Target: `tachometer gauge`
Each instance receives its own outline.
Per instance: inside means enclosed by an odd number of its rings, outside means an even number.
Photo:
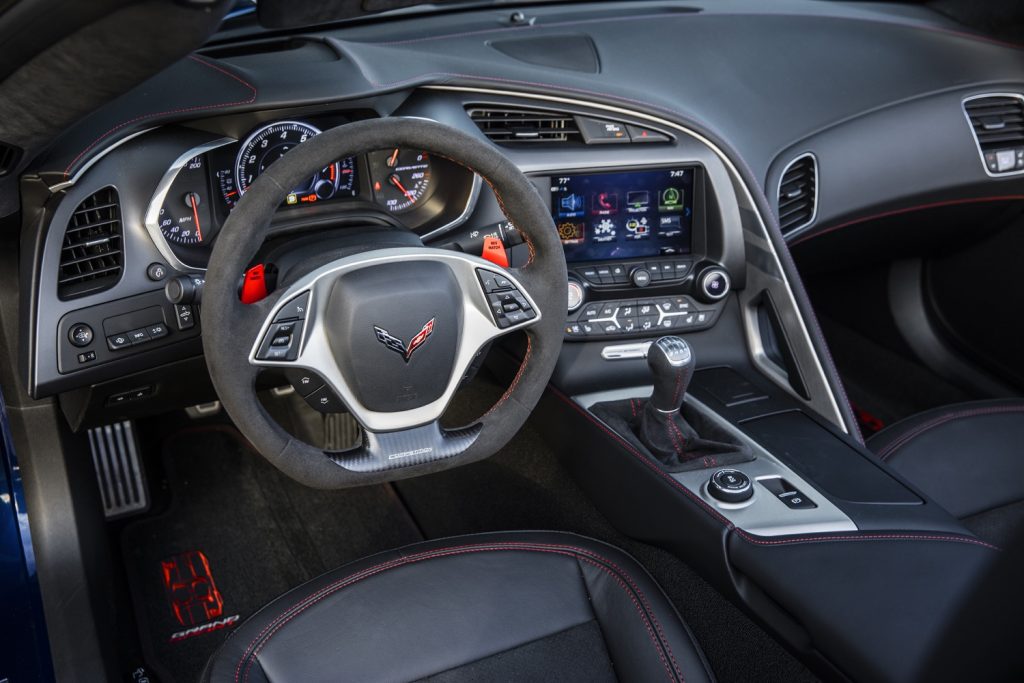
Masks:
[[[189,246],[205,244],[213,237],[214,227],[212,223],[209,205],[207,201],[208,191],[204,156],[196,156],[188,161],[181,169],[167,193],[158,215],[158,225],[163,236],[169,241],[177,244]]]
[[[262,172],[291,149],[322,131],[308,124],[294,121],[284,121],[265,126],[255,131],[242,143],[236,160],[234,172],[234,186],[230,187],[225,178],[220,178],[220,185],[230,206],[245,192]],[[309,203],[332,198],[338,192],[343,163],[336,162],[320,171],[288,195],[286,204]],[[354,181],[352,160],[346,160],[349,187],[345,191],[350,194]]]
[[[432,191],[431,180],[431,164],[429,156],[425,151],[396,149],[374,152],[368,155],[375,197],[389,212],[398,213],[410,210],[423,203]]]

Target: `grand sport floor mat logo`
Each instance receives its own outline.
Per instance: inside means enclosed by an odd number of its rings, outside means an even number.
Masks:
[[[223,616],[224,600],[215,583],[208,559],[201,551],[189,551],[171,557],[161,562],[162,577],[171,610],[178,623],[185,628],[172,634],[169,642],[177,642],[232,626],[240,620],[240,615]]]

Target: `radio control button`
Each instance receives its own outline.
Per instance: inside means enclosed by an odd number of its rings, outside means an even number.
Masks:
[[[651,283],[652,275],[646,268],[637,268],[632,271],[630,277],[634,286],[642,288],[647,286]]]

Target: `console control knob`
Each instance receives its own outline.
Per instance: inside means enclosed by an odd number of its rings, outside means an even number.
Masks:
[[[699,297],[706,302],[710,303],[719,301],[728,295],[731,286],[731,282],[728,273],[722,268],[718,266],[713,266],[702,270],[697,279],[697,292]]]
[[[651,281],[651,274],[646,268],[635,268],[630,275],[631,280],[634,286],[642,288],[648,286]]]
[[[164,289],[166,298],[173,304],[184,304],[201,303],[202,291],[205,281],[204,279],[186,275],[179,275],[170,279],[165,285]]]
[[[568,279],[568,299],[567,304],[568,312],[572,312],[578,309],[582,304],[584,300],[584,290],[582,284],[578,281],[572,278]]]
[[[83,323],[77,323],[71,327],[68,334],[71,344],[80,348],[85,347],[92,343],[94,335],[92,328],[88,325]]]
[[[713,498],[726,503],[740,503],[750,499],[754,493],[752,483],[748,476],[736,469],[722,469],[714,473],[708,482],[708,491]]]

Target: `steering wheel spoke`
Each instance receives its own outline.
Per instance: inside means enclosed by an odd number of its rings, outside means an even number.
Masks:
[[[328,457],[337,464],[352,472],[369,473],[378,472],[455,457],[468,449],[476,440],[483,427],[479,424],[452,430],[444,429],[436,419],[427,424],[396,432],[375,432],[364,429],[363,444],[351,449],[328,453]]]

